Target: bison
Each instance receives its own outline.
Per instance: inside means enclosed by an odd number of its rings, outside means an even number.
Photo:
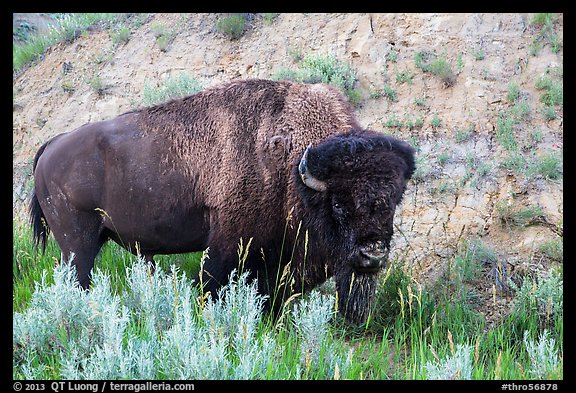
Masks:
[[[186,97],[124,113],[114,119],[86,124],[71,132],[57,135],[42,145],[35,156],[33,167],[35,183],[30,212],[35,243],[45,245],[50,229],[62,251],[62,259],[74,264],[80,285],[88,289],[94,260],[103,244],[109,239],[152,263],[154,255],[192,252],[208,249],[208,257],[197,278],[216,297],[218,288],[227,283],[230,273],[239,267],[238,246],[241,239],[251,242],[241,268],[257,279],[259,293],[267,295],[268,309],[277,312],[288,297],[308,291],[335,276],[339,310],[349,321],[360,324],[365,322],[373,300],[377,274],[386,262],[393,232],[393,217],[414,169],[414,151],[406,142],[360,127],[345,96],[331,86],[255,79],[234,81],[216,86]]]

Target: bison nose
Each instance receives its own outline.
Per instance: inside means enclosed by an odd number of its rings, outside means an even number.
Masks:
[[[356,264],[356,270],[361,273],[372,273],[376,272],[383,267],[387,257],[387,250],[382,250],[371,248],[361,248],[359,254]]]

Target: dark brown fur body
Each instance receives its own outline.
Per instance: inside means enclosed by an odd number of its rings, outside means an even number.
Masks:
[[[413,152],[400,142],[360,128],[349,105],[339,92],[324,85],[307,85],[259,80],[230,82],[182,99],[124,114],[114,119],[85,125],[74,131],[56,136],[41,147],[34,161],[35,191],[32,201],[32,218],[36,238],[44,241],[47,233],[39,223],[44,218],[61,248],[65,260],[73,253],[80,284],[87,288],[95,257],[105,240],[112,239],[134,253],[138,252],[151,261],[154,255],[198,251],[209,248],[209,258],[204,266],[203,281],[214,296],[234,268],[238,268],[238,241],[252,239],[249,257],[243,267],[258,278],[260,292],[272,296],[278,288],[277,282],[290,260],[289,274],[276,305],[292,293],[311,289],[335,274],[338,286],[355,285],[354,292],[374,285],[373,275],[355,274],[356,282],[350,283],[354,268],[348,266],[345,255],[354,256],[354,247],[349,244],[346,250],[331,243],[356,242],[354,230],[376,240],[378,231],[366,228],[375,225],[383,233],[390,230],[395,205],[400,201],[405,185],[413,170]],[[366,187],[387,188],[390,178],[400,190],[391,201],[389,229],[370,219],[371,213],[362,211],[361,223],[339,223],[328,211],[335,193],[350,201],[355,199],[360,212],[363,196],[356,198],[353,193],[366,194]],[[302,183],[297,168],[303,152],[312,143],[310,169],[329,184],[331,193],[312,190]],[[355,153],[366,151],[372,163],[355,168]],[[360,311],[347,315],[358,322],[366,319],[366,305],[359,305]],[[329,143],[332,137],[339,134],[360,142]],[[373,172],[388,164],[394,168],[390,173],[374,176]],[[376,141],[368,148],[361,147],[371,138]],[[308,233],[307,250],[304,244],[306,229]],[[332,171],[344,176],[339,181]],[[376,153],[384,145],[385,154]],[[341,305],[348,296],[341,295]]]

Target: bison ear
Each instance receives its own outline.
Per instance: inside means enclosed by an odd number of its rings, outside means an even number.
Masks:
[[[393,152],[402,159],[405,165],[404,168],[404,177],[407,182],[412,176],[415,170],[415,149],[411,145],[404,141],[391,137],[387,137],[386,140],[388,145]]]
[[[310,144],[306,149],[302,157],[298,166],[299,173],[304,184],[308,187],[314,190],[319,192],[323,192],[327,190],[327,186],[326,183],[312,176],[308,168],[308,154],[313,144]]]
[[[404,160],[406,164],[406,167],[404,175],[405,179],[408,180],[410,179],[415,171],[415,152],[414,148],[407,143],[403,141],[398,147],[398,151],[400,155]]]

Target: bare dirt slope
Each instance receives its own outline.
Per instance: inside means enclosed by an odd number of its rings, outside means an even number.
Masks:
[[[248,30],[240,39],[231,40],[213,28],[220,14],[152,14],[140,27],[132,29],[128,43],[113,47],[110,31],[94,29],[71,43],[61,43],[50,48],[41,61],[15,76],[13,83],[13,206],[15,220],[24,217],[31,188],[31,168],[33,156],[38,147],[51,136],[73,129],[87,122],[110,118],[139,105],[145,82],[161,84],[166,78],[185,72],[207,86],[237,78],[271,78],[280,67],[296,67],[297,55],[310,53],[331,54],[350,64],[357,73],[359,90],[363,98],[357,113],[362,124],[373,129],[394,133],[418,147],[418,176],[410,186],[396,220],[395,254],[407,258],[423,275],[434,275],[451,259],[463,239],[480,239],[512,266],[542,267],[547,262],[537,252],[541,244],[557,238],[562,229],[563,199],[563,179],[547,179],[542,174],[528,175],[505,164],[513,155],[498,142],[499,117],[514,106],[506,98],[511,82],[516,83],[528,108],[521,121],[514,124],[513,134],[519,146],[517,155],[535,158],[563,153],[563,109],[557,106],[555,119],[545,118],[536,83],[539,78],[563,67],[563,48],[555,53],[546,41],[538,38],[539,29],[530,23],[532,14],[281,14],[269,24],[259,15],[253,16]],[[449,86],[440,78],[417,67],[414,56],[425,51],[446,59],[453,73]],[[508,206],[512,212],[533,205],[541,211],[528,225],[502,226],[502,212],[495,206]],[[156,39],[153,26],[160,26],[176,33],[174,39],[163,52]],[[96,74],[105,86],[100,95],[88,82]],[[561,43],[563,39],[563,15],[557,15],[555,27]],[[386,86],[394,90],[395,100],[377,92]],[[411,80],[403,82],[402,74]]]

